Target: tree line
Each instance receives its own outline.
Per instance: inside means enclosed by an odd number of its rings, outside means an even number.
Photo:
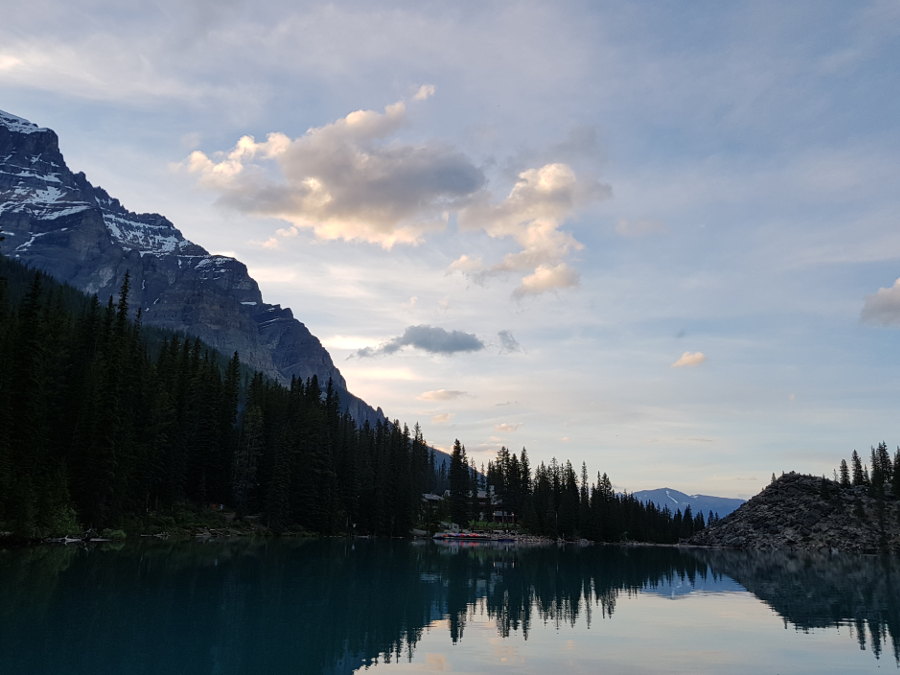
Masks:
[[[630,541],[672,543],[685,539],[717,519],[711,512],[706,519],[702,513],[693,514],[689,505],[673,513],[667,506],[661,509],[651,502],[643,503],[630,494],[616,492],[608,475],[598,472],[595,482],[590,481],[586,464],[582,464],[579,477],[570,461],[542,463],[532,472],[526,448],[518,455],[502,446],[485,471],[477,472],[470,465],[464,446],[456,439],[451,455],[449,475],[449,513],[453,521],[464,526],[475,520],[491,520],[496,509],[508,514],[528,532],[549,537],[570,539],[579,538],[603,542]]]
[[[895,498],[900,498],[900,446],[896,450],[892,459],[886,443],[883,441],[876,446],[871,447],[869,464],[864,465],[862,459],[856,449],[852,451],[849,464],[845,458],[841,460],[839,469],[835,471],[834,480],[843,487],[860,486],[866,486],[871,496],[878,498],[884,498],[888,493]]]
[[[519,456],[503,448],[481,473],[468,463],[463,445],[456,441],[448,469],[427,444],[418,425],[411,430],[397,420],[359,426],[343,411],[332,383],[320,383],[316,377],[283,385],[243,366],[236,352],[229,360],[192,337],[142,326],[140,312],[129,309],[129,277],[105,304],[0,255],[0,531],[31,539],[102,528],[139,528],[154,514],[170,512],[182,505],[233,510],[237,518],[256,517],[273,531],[302,530],[329,535],[348,532],[403,537],[417,526],[434,530],[442,516],[464,526],[480,516],[479,492],[491,492],[528,532],[555,537],[581,537],[601,541],[676,541],[705,526],[703,515],[668,511],[615,492],[605,472],[590,485],[584,465],[579,479],[570,462],[541,464],[533,472],[524,448]],[[422,508],[423,493],[449,494],[437,511]]]

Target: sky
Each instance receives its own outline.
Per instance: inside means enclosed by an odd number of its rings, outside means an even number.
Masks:
[[[749,498],[783,470],[830,475],[842,458],[881,442],[900,445],[900,172],[900,4],[892,0],[765,2],[313,2],[33,0],[26,11],[5,14],[0,26],[0,108],[57,131],[65,161],[135,211],[164,213],[192,242],[245,262],[267,301],[289,307],[326,346],[353,392],[402,422],[421,425],[426,440],[444,450],[458,437],[477,467],[500,448],[527,449],[533,465],[555,458],[609,474],[617,488],[633,491],[667,486],[690,493]]]

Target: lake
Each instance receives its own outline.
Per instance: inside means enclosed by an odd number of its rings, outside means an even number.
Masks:
[[[900,565],[896,557],[781,555],[657,547],[579,546],[528,546],[363,540],[232,540],[199,542],[138,541],[121,544],[46,546],[0,551],[0,673],[104,674],[149,673],[436,673],[858,673],[900,670]]]

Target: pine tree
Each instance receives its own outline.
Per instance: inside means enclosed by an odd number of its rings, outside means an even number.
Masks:
[[[847,463],[845,459],[841,459],[839,474],[840,478],[839,479],[840,485],[843,487],[847,487],[851,485],[849,471]]]
[[[892,491],[895,499],[900,499],[900,447],[898,447],[895,453],[893,464],[892,483]]]
[[[583,534],[587,528],[590,516],[590,487],[586,462],[582,463],[579,487],[579,531]]]
[[[690,505],[689,504],[685,506],[683,514],[681,528],[679,532],[679,537],[683,539],[688,539],[693,534],[694,522],[694,516]]]
[[[450,512],[451,520],[462,527],[466,527],[469,521],[470,478],[469,469],[464,447],[457,438],[452,449],[449,474],[450,494]]]
[[[860,457],[855,449],[854,449],[851,456],[852,474],[852,485],[855,486],[865,485],[867,481],[866,481]]]
[[[706,522],[702,513],[698,511],[694,519],[693,533],[696,533],[706,528]]]
[[[871,470],[869,490],[871,495],[877,498],[883,497],[884,487],[886,476],[878,450],[874,446],[871,450]]]
[[[893,473],[894,467],[886,444],[883,440],[875,450],[875,455],[880,470],[883,476],[884,483],[891,483],[893,479]]]
[[[578,532],[579,524],[578,520],[579,506],[579,493],[576,475],[570,461],[568,459],[562,469],[562,475],[560,476],[557,501],[558,505],[557,513],[558,517],[557,523],[558,535],[568,538],[572,537]]]

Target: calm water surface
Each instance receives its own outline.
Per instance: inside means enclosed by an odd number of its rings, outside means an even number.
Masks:
[[[87,548],[67,546],[0,551],[0,673],[213,673],[436,673],[858,673],[900,670],[900,563],[896,558],[780,556],[648,547],[525,547],[344,540],[316,541],[269,540],[195,543],[145,542]]]

